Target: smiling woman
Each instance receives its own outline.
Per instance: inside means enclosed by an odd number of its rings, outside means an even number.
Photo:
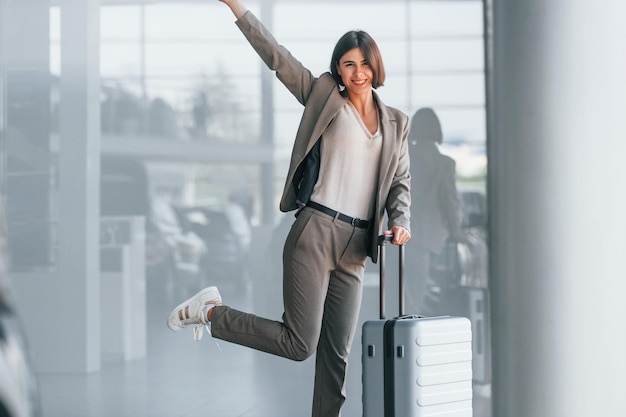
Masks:
[[[237,25],[253,48],[305,110],[296,134],[280,207],[285,212],[296,210],[296,219],[286,239],[283,255],[283,321],[264,318],[223,305],[221,296],[216,287],[207,287],[174,308],[168,317],[167,326],[176,332],[192,325],[196,341],[202,334],[202,328],[210,324],[213,337],[296,361],[303,361],[316,353],[312,417],[338,417],[344,403],[348,358],[360,311],[366,259],[377,260],[376,241],[381,232],[390,235],[392,244],[402,245],[409,240],[410,188],[407,115],[392,107],[386,106],[374,91],[384,83],[385,73],[379,51],[373,39],[364,31],[350,31],[340,38],[334,49],[329,72],[316,76],[287,50],[240,0],[223,0],[237,18]]]

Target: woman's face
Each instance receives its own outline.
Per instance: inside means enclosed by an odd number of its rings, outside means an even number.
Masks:
[[[340,59],[337,68],[338,74],[341,76],[343,83],[350,94],[359,94],[371,91],[372,85],[373,71],[366,60],[360,48],[353,48],[345,53]]]

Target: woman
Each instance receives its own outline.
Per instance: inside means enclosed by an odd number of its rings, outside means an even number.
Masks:
[[[317,351],[312,417],[337,417],[345,400],[345,384],[347,360],[357,323],[361,301],[364,270],[367,255],[377,262],[376,237],[382,230],[382,222],[386,209],[389,227],[384,233],[394,235],[392,244],[404,244],[409,240],[410,198],[409,158],[407,149],[408,117],[399,111],[385,106],[372,90],[384,84],[385,73],[378,48],[367,32],[349,31],[338,42],[333,53],[329,71],[316,78],[280,44],[240,0],[219,0],[230,7],[242,32],[269,68],[275,71],[278,78],[305,107],[294,145],[288,174],[280,205],[282,211],[298,210],[283,250],[283,289],[284,307],[283,322],[269,320],[222,305],[219,293],[215,287],[206,288],[174,309],[168,319],[168,326],[175,331],[194,324],[196,339],[201,335],[202,327],[211,323],[211,336],[294,360],[304,360]]]

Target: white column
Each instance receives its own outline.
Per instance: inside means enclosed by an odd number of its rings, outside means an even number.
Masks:
[[[58,290],[54,298],[57,304],[55,316],[60,325],[55,326],[56,336],[49,344],[55,355],[55,364],[49,363],[51,370],[70,372],[92,371],[100,368],[100,338],[99,223],[100,127],[99,32],[99,0],[60,0],[61,12],[61,66],[60,93],[61,97],[59,163],[59,231]]]
[[[493,380],[494,416],[519,417],[626,416],[626,397],[623,393],[626,370],[626,205],[626,125],[623,121],[626,113],[626,3],[622,0],[494,0],[494,23],[493,88],[490,112],[489,165],[491,292],[494,355]]]

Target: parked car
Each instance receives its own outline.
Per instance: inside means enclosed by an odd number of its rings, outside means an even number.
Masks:
[[[39,391],[35,374],[32,367],[24,333],[14,308],[14,302],[5,266],[6,254],[4,219],[0,209],[0,417],[35,417],[40,415]]]
[[[190,207],[178,209],[191,229],[203,240],[207,248],[206,255],[202,263],[207,275],[207,282],[211,282],[215,279],[225,279],[241,288],[247,286],[247,270],[251,239],[251,228],[243,210],[239,205],[232,204],[219,207]]]
[[[201,259],[206,250],[204,242],[191,230],[182,226],[181,220],[171,203],[167,200],[151,196],[147,171],[143,163],[135,158],[114,156],[103,156],[101,160],[101,216],[144,216],[146,220],[146,272],[149,282],[157,282],[161,285],[170,286],[181,279],[196,278],[201,275]]]

